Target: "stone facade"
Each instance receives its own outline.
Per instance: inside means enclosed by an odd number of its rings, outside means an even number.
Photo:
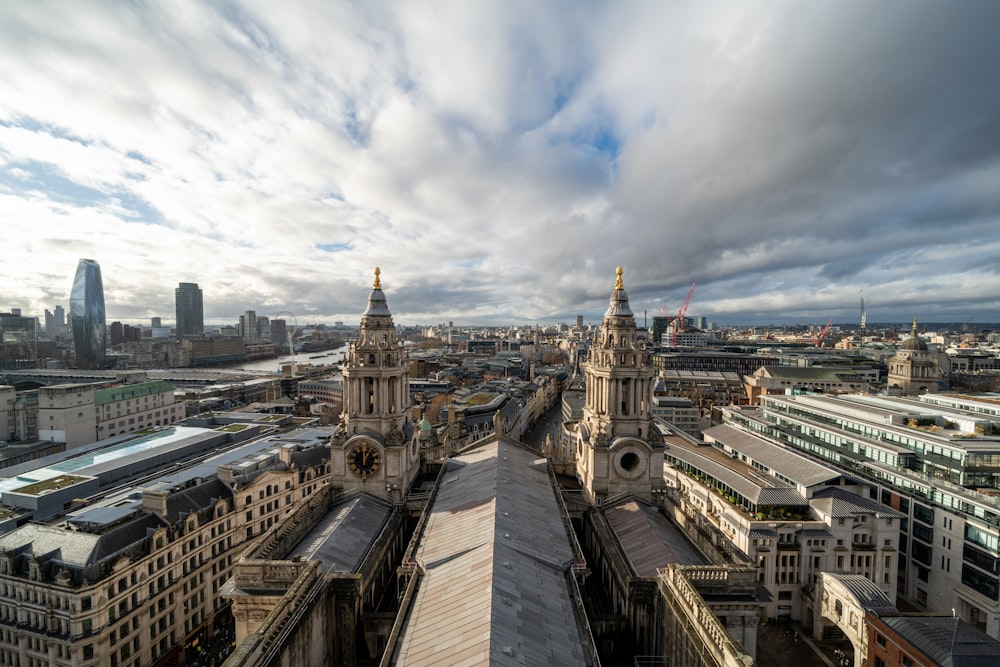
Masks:
[[[380,270],[376,268],[374,282],[366,310],[362,317],[358,340],[351,343],[342,366],[344,393],[341,425],[331,442],[332,483],[336,489],[359,490],[396,502],[406,493],[419,469],[420,454],[417,428],[411,417],[408,383],[408,366],[402,341],[397,339],[395,327],[380,283]]]
[[[655,372],[650,364],[645,341],[639,337],[634,316],[630,308],[619,267],[615,286],[596,341],[590,349],[588,359],[583,365],[586,384],[586,397],[582,418],[575,428],[575,458],[577,474],[589,499],[625,493],[648,497],[652,488],[662,488],[663,463],[662,456],[663,442],[659,431],[653,424],[651,405]]]
[[[82,667],[171,664],[184,660],[186,647],[212,639],[220,621],[229,622],[229,606],[218,592],[231,574],[241,547],[249,540],[281,522],[289,511],[317,490],[328,469],[325,457],[310,466],[297,461],[297,454],[286,448],[268,458],[255,458],[253,472],[244,467],[220,468],[217,477],[189,482],[175,488],[146,488],[140,506],[111,523],[27,524],[0,538],[0,627],[0,660],[0,664],[77,666]]]

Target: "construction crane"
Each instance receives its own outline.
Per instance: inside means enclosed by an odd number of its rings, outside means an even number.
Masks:
[[[675,320],[672,332],[672,345],[677,346],[677,336],[678,332],[684,333],[685,327],[685,318],[687,310],[695,288],[695,283],[692,284],[688,292]]]
[[[816,348],[821,347],[823,339],[824,339],[832,323],[832,317],[824,327],[818,337],[814,339],[814,344]]]

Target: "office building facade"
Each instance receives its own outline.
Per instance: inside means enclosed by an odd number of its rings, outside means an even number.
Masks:
[[[903,514],[897,576],[898,594],[924,612],[950,612],[996,639],[1000,634],[1000,502],[996,501],[1000,480],[1000,422],[991,411],[992,403],[969,398],[946,405],[928,402],[861,394],[836,397],[815,395],[762,397],[759,416],[734,408],[726,416],[730,422],[825,461],[869,484],[869,498]]]
[[[0,369],[12,370],[16,369],[33,368],[37,366],[37,333],[34,318],[21,316],[19,309],[8,313],[0,313]]]
[[[175,290],[176,334],[179,339],[190,337],[198,337],[204,335],[203,293],[197,283],[180,283]]]
[[[91,259],[81,259],[78,264],[70,299],[70,320],[76,357],[76,367],[88,369],[101,369],[104,365],[106,346],[106,330],[105,307],[102,276],[99,264]]]

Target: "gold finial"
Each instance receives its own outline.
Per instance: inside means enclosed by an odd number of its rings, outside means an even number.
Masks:
[[[624,289],[622,277],[623,272],[622,267],[618,266],[616,272],[616,280],[615,289],[617,290]]]
[[[381,289],[380,278],[380,268],[376,267],[374,271],[375,275],[373,289]]]
[[[918,328],[917,320],[915,317],[913,320],[912,326],[912,330],[914,333],[915,336]]]

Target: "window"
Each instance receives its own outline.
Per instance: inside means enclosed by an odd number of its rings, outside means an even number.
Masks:
[[[885,637],[881,635],[876,633],[875,638],[876,644],[884,649],[886,646],[886,641]]]

